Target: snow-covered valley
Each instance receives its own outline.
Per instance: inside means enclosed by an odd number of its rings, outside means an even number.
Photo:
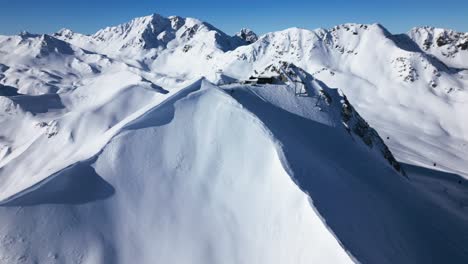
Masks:
[[[246,28],[231,37],[212,25],[193,18],[165,17],[155,14],[85,35],[65,29],[51,35],[38,35],[26,32],[13,36],[0,36],[0,263],[417,263],[467,263],[468,257],[468,125],[464,120],[468,113],[468,34],[428,27],[412,29],[409,33],[394,35],[378,24],[343,24],[330,29],[311,30],[292,28],[259,36]]]

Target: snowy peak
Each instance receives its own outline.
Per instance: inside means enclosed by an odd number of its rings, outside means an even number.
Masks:
[[[311,74],[322,74],[329,71],[332,76],[335,70],[347,72],[352,68],[353,73],[361,78],[369,80],[373,83],[382,82],[374,75],[368,76],[369,72],[381,71],[380,76],[390,75],[393,80],[410,85],[415,82],[419,82],[433,88],[439,85],[442,73],[451,71],[447,67],[454,67],[451,61],[447,62],[435,56],[422,51],[414,41],[405,34],[393,35],[380,24],[359,24],[349,23],[336,26],[330,29],[321,29],[311,30],[296,28],[291,28],[281,31],[266,34],[253,44],[236,49],[233,55],[237,57],[232,67],[240,68],[253,63],[258,64],[260,69],[274,61],[286,61],[295,63]],[[373,67],[377,61],[383,64],[378,67]],[[459,57],[458,62],[463,63],[463,57]]]
[[[70,45],[70,44],[51,36],[46,34],[44,34],[39,37],[40,43],[38,46],[41,55],[47,55],[51,53],[58,53],[68,55],[72,55],[74,52]]]
[[[76,33],[71,30],[66,28],[62,28],[53,35],[55,37],[60,37],[64,38],[69,39],[73,38],[75,34],[79,34],[80,33]]]
[[[127,23],[107,28],[100,30],[91,37],[98,42],[116,42],[120,46],[119,49],[124,49],[130,47],[140,47],[144,49],[151,49],[163,45],[168,42],[167,34],[160,34],[164,32],[172,32],[178,28],[173,29],[173,25],[170,20],[154,13],[153,15],[144,17],[136,18]]]
[[[282,55],[289,52],[310,53],[311,49],[320,48],[328,49],[337,51],[341,53],[353,53],[353,50],[360,44],[362,40],[371,38],[376,39],[385,39],[391,35],[385,28],[378,24],[373,24],[369,25],[363,24],[354,24],[350,23],[336,26],[330,29],[321,29],[311,30],[294,27],[280,31],[268,33],[259,38],[259,42],[252,44],[258,46],[272,46],[278,55]]]
[[[418,28],[414,28],[407,34],[423,51],[432,55],[442,61],[450,67],[466,69],[468,68],[468,33],[457,32],[452,30],[432,27],[420,27]]]
[[[240,38],[250,44],[256,42],[258,39],[258,37],[256,33],[251,30],[246,28],[242,28],[237,34],[236,32],[236,36]]]
[[[354,35],[358,35],[367,32],[371,32],[379,35],[388,36],[392,34],[385,28],[385,27],[378,23],[369,24],[351,23],[344,23],[346,24],[342,24],[335,26],[328,30],[330,32],[342,32],[342,34],[348,33]]]
[[[70,45],[70,44],[54,37],[46,34],[39,35],[26,32],[23,32],[18,35],[6,37],[4,40],[0,39],[0,49],[8,49],[10,53],[12,50],[23,51],[18,54],[26,54],[33,55],[38,57],[53,54],[71,55],[75,52]]]
[[[90,41],[90,36],[78,33],[66,28],[63,28],[57,32],[53,34],[54,37],[62,40],[68,42],[72,43],[75,42],[80,39],[83,41]]]
[[[108,54],[118,53],[120,51],[127,51],[140,52],[154,49],[161,50],[187,45],[192,46],[187,43],[196,38],[201,45],[205,44],[219,49],[223,51],[231,50],[245,43],[238,40],[237,38],[231,37],[209,24],[193,18],[184,18],[177,16],[164,17],[158,14],[136,18],[126,23],[102,29],[90,36],[81,35],[67,30],[62,30],[56,33],[56,36],[83,48]]]
[[[375,42],[381,42],[385,41],[391,37],[391,33],[381,25],[377,23],[371,24],[366,24],[348,23],[346,24],[339,25],[325,31],[319,30],[314,31],[321,37],[321,41],[330,48],[342,54],[346,53],[351,54],[355,53],[361,44],[368,41]]]
[[[458,32],[452,30],[439,28],[429,27],[421,27],[419,28],[414,28],[408,33],[411,38],[418,42],[422,42],[422,46],[423,50],[428,50],[433,47],[453,46],[460,50],[468,50],[468,33],[464,33]]]

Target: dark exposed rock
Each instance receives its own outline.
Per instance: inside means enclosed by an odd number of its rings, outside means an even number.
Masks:
[[[383,156],[395,170],[406,176],[406,174],[399,163],[394,157],[389,149],[378,134],[354,109],[349,102],[345,95],[343,96],[342,105],[342,119],[348,130],[359,136],[364,143],[371,148],[376,148],[380,151]]]
[[[400,164],[395,158],[380,136],[357,112],[350,103],[345,95],[341,94],[338,90],[329,88],[322,82],[300,68],[289,62],[280,61],[279,63],[268,65],[261,74],[271,74],[282,77],[285,83],[289,83],[295,85],[299,83],[303,85],[306,91],[305,96],[315,97],[319,99],[317,105],[320,109],[324,108],[328,111],[334,111],[339,108],[341,119],[344,126],[349,133],[355,135],[361,139],[364,144],[380,153],[385,160],[397,171],[404,176],[406,175]],[[297,96],[304,96],[302,92]],[[316,87],[310,87],[311,84]]]
[[[457,45],[457,47],[461,49],[462,50],[468,50],[468,37],[464,42]]]
[[[255,42],[258,40],[258,36],[253,31],[249,29],[243,28],[235,35],[250,44]]]
[[[187,52],[193,47],[190,45],[185,45],[183,48],[183,52]]]
[[[4,64],[0,63],[0,72],[4,72],[8,70],[10,67]]]
[[[439,36],[436,40],[437,46],[439,46],[440,47],[445,45],[449,43],[449,40],[444,36]]]

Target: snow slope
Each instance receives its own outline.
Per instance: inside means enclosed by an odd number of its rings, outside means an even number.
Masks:
[[[467,259],[468,253],[463,246],[467,241],[463,240],[468,231],[462,222],[426,199],[409,184],[407,179],[398,173],[358,138],[348,133],[344,125],[335,119],[334,105],[327,106],[321,96],[296,97],[291,86],[281,85],[226,87],[226,93],[204,81],[190,86],[127,125],[94,157],[74,164],[5,203],[0,210],[2,225],[2,257],[4,261],[75,263],[142,263],[165,262],[190,263],[248,263],[255,262],[284,263],[292,260],[296,263],[324,262],[343,263],[354,261],[388,263],[408,263]],[[310,106],[318,100],[322,106],[322,111]],[[445,231],[442,237],[439,232],[440,227]],[[425,254],[430,248],[434,254]],[[310,90],[319,88],[313,84]],[[280,95],[286,99],[277,101]],[[431,221],[419,221],[430,217]]]
[[[54,261],[58,263],[123,263],[134,262],[143,263],[166,262],[189,263],[241,263],[260,262],[283,263],[293,258],[300,263],[315,261],[351,262],[349,257],[310,206],[308,196],[298,189],[283,167],[277,144],[261,122],[227,95],[208,84],[198,82],[128,125],[94,158],[73,165],[11,201],[1,209],[3,232],[2,239],[11,241],[3,246],[1,254],[5,261],[23,260],[27,262]],[[52,214],[54,221],[37,222],[32,219],[48,219]],[[51,243],[39,243],[44,237]],[[307,245],[315,245],[316,250],[310,250]]]
[[[103,68],[112,68],[121,67],[122,63],[114,62],[105,55],[97,54],[81,49],[61,40],[49,35],[37,35],[25,32],[17,36],[0,36],[0,60],[3,69],[0,69],[0,84],[16,88],[16,93],[36,95],[50,93],[58,93],[72,90],[81,84],[81,80],[85,78],[95,76],[101,73]]]
[[[166,91],[146,81],[141,81],[141,77],[132,73],[121,71],[117,80],[114,74],[103,74],[69,93],[58,95],[26,96],[26,95],[10,97],[11,101],[7,107],[11,109],[13,104],[16,110],[15,114],[8,115],[2,120],[10,130],[2,131],[2,138],[4,142],[8,142],[9,154],[0,160],[2,180],[1,191],[1,199],[11,196],[32,184],[67,166],[90,156],[99,151],[108,140],[125,124],[156,104],[164,100]]]

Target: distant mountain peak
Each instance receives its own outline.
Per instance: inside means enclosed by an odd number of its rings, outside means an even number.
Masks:
[[[441,47],[447,45],[452,44],[461,49],[462,50],[468,50],[468,33],[457,32],[453,30],[447,29],[425,26],[423,27],[416,27],[412,29],[409,33],[410,36],[415,37],[419,36],[424,39],[423,47],[426,51],[432,44],[437,45],[437,47]]]
[[[187,46],[186,50],[195,45],[188,43],[197,35],[201,35],[197,39],[198,45],[206,45],[218,48],[223,51],[231,50],[246,43],[237,38],[229,36],[210,24],[194,18],[185,18],[178,16],[173,16],[165,17],[155,13],[147,16],[139,17],[133,19],[128,22],[117,25],[104,28],[89,36],[75,33],[70,30],[66,29],[61,30],[55,34],[59,38],[70,42],[79,47],[89,50],[107,54],[111,54],[122,51],[139,52],[155,49],[160,50],[166,49],[171,41],[175,41],[171,48],[179,46],[183,47]],[[249,38],[253,38],[253,34],[249,33]]]
[[[455,68],[466,68],[466,61],[468,61],[468,33],[458,32],[453,30],[433,27],[426,26],[422,27],[416,27],[411,29],[406,35],[419,46],[421,50],[436,57],[450,67]]]
[[[63,36],[67,37],[67,36],[69,37],[77,33],[74,32],[70,29],[66,28],[63,28],[61,29],[55,33],[54,32],[54,36]]]
[[[35,51],[36,56],[43,56],[54,53],[68,55],[73,54],[74,52],[70,45],[70,44],[55,37],[47,34],[34,34],[24,31],[18,35],[19,39],[18,45]]]
[[[242,28],[236,35],[237,36],[245,41],[250,44],[256,42],[258,39],[258,37],[256,33],[250,29],[246,28]]]

